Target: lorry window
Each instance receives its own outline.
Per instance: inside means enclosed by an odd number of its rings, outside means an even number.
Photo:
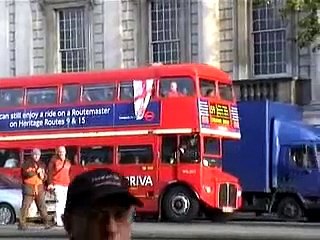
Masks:
[[[21,106],[23,103],[23,93],[24,93],[23,89],[20,89],[17,88],[13,89],[0,89],[0,107],[12,107]]]
[[[80,153],[81,165],[86,165],[105,164],[112,164],[113,162],[113,147],[109,146],[94,146],[92,147],[85,147],[80,149]]]
[[[132,145],[128,146],[119,146],[118,149],[118,155],[119,163],[122,164],[149,164],[153,162],[153,152],[152,145]]]
[[[27,104],[31,106],[36,105],[44,105],[53,104],[57,103],[57,88],[55,87],[47,87],[45,88],[37,88],[27,89]]]
[[[0,149],[0,167],[5,168],[14,168],[19,167],[20,161],[20,151],[17,149]]]
[[[215,155],[220,155],[220,142],[219,138],[208,137],[204,137],[204,154]]]
[[[176,153],[178,142],[178,137],[175,135],[171,136],[163,136],[162,139],[161,159],[161,161],[164,163],[172,164],[176,163]]]
[[[290,149],[290,159],[292,163],[295,166],[299,168],[304,168],[310,169],[317,168],[317,163],[316,154],[314,146],[300,145],[298,146],[292,146]]]
[[[181,136],[180,139],[179,148],[180,162],[183,163],[196,163],[200,162],[199,155],[199,136],[197,136],[191,135],[193,136]]]
[[[229,101],[232,101],[233,99],[232,85],[230,84],[228,84],[218,83],[219,94],[221,99]]]
[[[209,80],[200,79],[200,86],[201,96],[206,97],[215,97],[216,95],[216,85],[215,81]]]
[[[193,96],[195,91],[194,80],[188,77],[180,77],[178,78],[160,78],[160,95],[163,97],[176,97],[189,96]]]
[[[62,99],[62,103],[66,104],[73,103],[77,102],[79,98],[80,88],[80,86],[78,85],[65,85],[63,86]]]

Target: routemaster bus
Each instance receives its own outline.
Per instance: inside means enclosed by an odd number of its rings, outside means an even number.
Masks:
[[[225,72],[206,64],[178,64],[176,65],[155,65],[131,69],[55,74],[50,75],[19,77],[0,80],[0,165],[0,172],[19,177],[19,167],[33,147],[41,148],[43,153],[42,158],[47,163],[54,153],[55,147],[62,145],[66,146],[68,157],[72,164],[72,176],[94,168],[112,168],[127,177],[132,192],[144,202],[144,207],[137,209],[137,214],[153,214],[162,219],[182,222],[191,220],[203,214],[214,218],[215,214],[231,213],[241,206],[241,187],[236,177],[222,171],[221,164],[221,141],[225,138],[240,139],[239,119],[231,79]]]

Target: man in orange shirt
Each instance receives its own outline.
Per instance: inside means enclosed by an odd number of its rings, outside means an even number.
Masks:
[[[183,94],[182,93],[178,91],[178,87],[177,82],[171,82],[170,85],[170,89],[167,95],[169,97],[177,97],[185,95]]]
[[[22,191],[23,197],[20,218],[18,229],[22,230],[26,229],[26,220],[28,213],[28,211],[33,201],[35,200],[36,205],[45,224],[45,228],[50,228],[46,206],[45,201],[45,193],[44,189],[43,182],[46,179],[45,168],[44,164],[40,160],[41,153],[40,149],[33,149],[31,153],[31,158],[25,161],[22,166],[21,171],[23,185],[22,186]]]
[[[48,167],[48,189],[55,192],[56,198],[56,222],[57,226],[63,226],[62,217],[64,211],[66,200],[67,193],[70,182],[70,171],[71,165],[70,161],[66,157],[66,150],[64,146],[61,146],[56,149],[56,154],[51,160]]]

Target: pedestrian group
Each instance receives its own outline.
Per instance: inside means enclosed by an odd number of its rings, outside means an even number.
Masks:
[[[35,148],[32,151],[31,157],[23,163],[21,170],[23,185],[22,191],[23,195],[21,210],[21,214],[18,228],[22,230],[26,229],[26,220],[28,209],[34,200],[44,222],[45,228],[48,229],[52,227],[49,220],[45,202],[45,182],[47,181],[47,189],[55,194],[56,198],[56,207],[55,222],[57,226],[63,226],[67,233],[69,240],[131,240],[131,228],[135,213],[135,207],[143,207],[143,203],[137,198],[130,193],[127,179],[115,172],[109,169],[99,169],[88,171],[78,175],[70,183],[70,173],[71,163],[66,157],[66,151],[65,147],[61,146],[56,149],[55,155],[49,163],[47,172],[44,164],[40,161],[41,153],[40,149]]]
[[[59,146],[56,150],[55,154],[49,163],[47,171],[45,165],[41,160],[41,150],[37,148],[33,149],[31,153],[31,157],[24,162],[21,167],[22,185],[22,193],[23,197],[19,222],[19,229],[23,230],[27,228],[26,223],[26,218],[28,214],[28,211],[33,201],[35,201],[36,205],[43,220],[46,228],[50,228],[49,219],[46,207],[45,198],[45,188],[46,190],[45,182],[47,182],[47,189],[55,195],[56,199],[56,206],[55,221],[57,226],[63,226],[62,217],[65,206],[68,187],[70,183],[70,173],[71,163],[66,157],[66,148],[63,146]]]

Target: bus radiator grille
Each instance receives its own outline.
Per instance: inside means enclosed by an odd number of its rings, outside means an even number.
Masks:
[[[234,184],[224,183],[222,184],[220,184],[219,191],[219,208],[226,207],[231,207],[236,208],[237,189],[235,185]]]

